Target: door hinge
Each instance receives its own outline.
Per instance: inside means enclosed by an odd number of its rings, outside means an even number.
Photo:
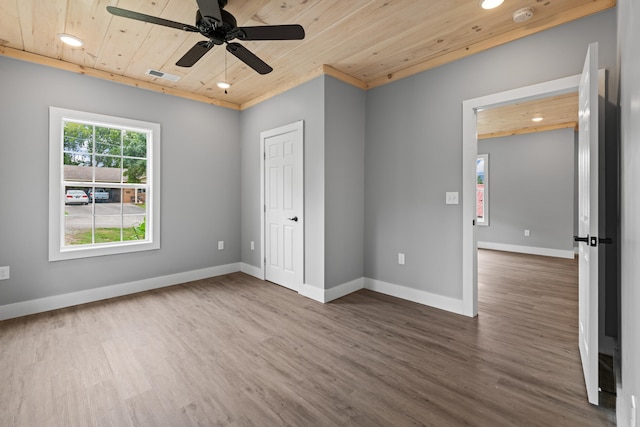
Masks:
[[[263,152],[263,159],[266,160],[266,152],[267,151]]]

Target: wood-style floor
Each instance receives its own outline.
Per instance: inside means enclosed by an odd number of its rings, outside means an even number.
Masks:
[[[415,426],[614,426],[614,416],[587,403],[577,347],[577,290],[575,261],[487,251],[480,251],[479,317],[472,319],[364,290],[323,306],[286,289],[238,273],[97,303],[0,322],[0,426]]]

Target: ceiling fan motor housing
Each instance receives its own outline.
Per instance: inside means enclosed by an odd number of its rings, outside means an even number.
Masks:
[[[225,10],[221,10],[221,14],[223,21],[221,25],[216,26],[209,20],[203,17],[199,9],[196,13],[196,25],[202,35],[210,39],[215,45],[220,45],[234,37],[229,35],[237,26],[237,22],[234,16]]]

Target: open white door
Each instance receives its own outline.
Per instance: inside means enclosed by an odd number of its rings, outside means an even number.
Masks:
[[[265,279],[294,290],[298,291],[303,283],[304,277],[303,271],[304,265],[303,160],[303,123],[302,121],[261,133],[261,140],[264,156],[264,231]]]
[[[598,46],[595,42],[589,46],[579,87],[579,132],[578,155],[578,198],[579,234],[576,238],[579,242],[579,346],[588,399],[594,405],[598,404],[598,354],[599,348],[598,335],[598,150],[599,125],[598,120]]]

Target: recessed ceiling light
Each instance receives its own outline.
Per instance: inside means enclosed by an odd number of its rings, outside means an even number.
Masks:
[[[486,10],[493,9],[501,5],[504,1],[505,0],[479,0],[479,4],[481,8],[486,9]]]
[[[531,119],[533,120],[531,121],[535,122],[539,122],[543,120],[543,117],[535,117]]]
[[[58,37],[62,42],[72,47],[79,47],[83,45],[83,41],[80,39],[74,36],[67,34],[59,34]]]
[[[231,87],[231,85],[230,83],[221,81],[217,83],[217,86],[222,89],[227,89]]]

